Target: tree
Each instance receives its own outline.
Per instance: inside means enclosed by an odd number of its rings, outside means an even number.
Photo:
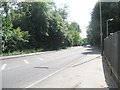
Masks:
[[[87,45],[88,43],[88,38],[83,38],[81,41],[81,45]]]
[[[105,37],[106,39],[107,34],[106,33],[106,21],[111,18],[113,18],[115,19],[111,22],[109,22],[109,36],[111,32],[112,33],[113,33],[119,30],[120,30],[120,26],[119,25],[120,22],[119,11],[120,13],[119,9],[120,9],[119,5],[120,3],[112,2],[103,2],[101,3],[102,7],[101,5],[102,9],[102,26],[103,32],[102,30],[103,34],[103,41]],[[100,15],[99,17],[100,13],[99,8],[99,3],[96,3],[96,6],[95,6],[91,15],[91,21],[89,25],[88,30],[87,29],[89,43],[95,46],[100,47]]]
[[[22,30],[18,27],[19,28],[13,28],[13,25],[10,21],[9,22],[7,17],[7,20],[5,16],[3,19],[3,27],[2,42],[2,46],[3,52],[7,52],[10,51],[11,52],[17,50],[21,50],[24,45],[25,42],[28,42],[28,38],[29,36],[28,31],[20,31]],[[10,16],[6,16],[8,17]]]
[[[57,9],[54,3],[40,2],[36,2],[32,3],[20,3],[21,5],[20,4],[22,10],[25,14],[25,16],[24,15],[19,19],[16,20],[18,21],[14,21],[14,25],[18,27],[20,24],[23,31],[28,29],[31,36],[30,35],[30,40],[29,45],[33,47],[40,48],[40,47],[45,48],[49,48],[56,49],[64,46],[63,43],[64,45],[65,38],[64,33],[67,29],[68,31],[71,27],[71,30],[75,30],[79,32],[80,32],[80,29],[78,24],[74,22],[69,26],[69,28],[68,30],[68,26],[65,25],[66,21],[64,20],[67,19],[67,12],[64,17],[64,15],[63,11],[66,12],[65,9]],[[30,13],[28,14],[25,13]],[[18,22],[20,23],[17,23]]]
[[[13,8],[9,6],[13,4],[11,3],[4,2],[0,4],[3,5],[0,7],[4,9],[3,10],[1,17],[2,17],[2,46],[3,52],[6,52],[11,51],[9,52],[19,49],[23,48],[21,46],[26,42],[28,42],[28,38],[29,36],[28,31],[21,31],[21,30],[18,26],[17,28],[13,28],[13,25],[11,21],[11,12],[8,12],[13,9]],[[8,8],[9,7],[11,8]]]
[[[80,39],[81,41],[80,34],[79,36],[80,30],[79,26],[76,22],[72,22],[70,25],[67,21],[67,14],[68,16],[67,10],[66,12],[67,7],[57,9],[54,2],[47,2],[44,1],[40,2],[26,2],[8,3],[2,3],[5,5],[1,6],[4,8],[4,14],[2,15],[5,15],[3,21],[4,28],[3,29],[4,33],[3,34],[3,48],[5,52],[12,51],[14,51],[18,49],[22,50],[25,49],[36,49],[40,48],[49,49],[58,49],[63,48],[69,46],[75,46],[80,44]],[[11,8],[6,8],[9,7]]]
[[[62,6],[64,7],[63,8],[59,8],[58,11],[61,16],[65,22],[66,19],[67,21],[68,13],[67,11],[68,7],[66,4]]]

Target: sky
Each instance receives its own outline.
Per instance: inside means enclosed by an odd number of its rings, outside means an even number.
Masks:
[[[86,29],[89,24],[89,23],[91,19],[91,14],[93,9],[95,5],[98,0],[52,0],[56,3],[57,7],[61,7],[65,4],[69,5],[68,6],[68,13],[69,11],[68,21],[73,21],[77,22],[80,26],[81,31],[82,30],[81,34],[80,34],[82,38],[86,38],[87,32],[86,34]]]

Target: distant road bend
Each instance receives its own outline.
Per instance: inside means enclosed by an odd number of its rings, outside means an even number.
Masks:
[[[41,80],[51,74],[71,63],[74,62],[79,59],[79,61],[81,57],[85,56],[84,52],[86,52],[88,48],[78,47],[73,47],[75,48],[71,48],[63,50],[49,52],[42,54],[30,56],[28,56],[16,58],[7,59],[2,61],[2,68],[1,66],[2,74],[2,88],[24,88],[38,81],[39,80]]]

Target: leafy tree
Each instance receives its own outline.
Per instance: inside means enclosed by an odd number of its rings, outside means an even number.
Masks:
[[[48,10],[49,8],[47,3],[43,2],[35,2],[31,3],[26,2],[22,3],[19,3],[20,9],[19,7],[20,11],[21,11],[25,14],[24,15],[18,19],[13,21],[13,22],[15,26],[16,27],[20,26],[23,31],[27,31],[28,29],[30,36],[31,34],[29,42],[30,47],[40,48],[41,47],[45,46],[46,39],[47,35],[48,27],[49,23],[48,22],[49,15],[48,14]],[[16,23],[17,22],[19,23]]]
[[[71,25],[71,29],[73,29],[79,32],[80,33],[81,32],[80,27],[78,24],[79,23],[73,22],[69,25]]]
[[[65,22],[66,19],[67,21],[68,13],[67,11],[68,7],[66,4],[62,6],[64,7],[63,8],[59,8],[58,11],[61,16]]]
[[[49,20],[48,34],[48,47],[53,49],[57,49],[57,48],[61,47],[64,39],[64,33],[63,32],[65,28],[64,29],[64,24],[63,20],[61,16],[58,12],[52,12],[52,15]]]
[[[27,31],[21,31],[21,29],[19,27],[15,28],[13,28],[13,25],[11,21],[11,12],[9,12],[13,10],[12,6],[11,8],[10,6],[14,3],[8,2],[10,3],[6,2],[2,2],[4,3],[1,3],[2,13],[1,11],[2,15],[1,13],[2,21],[2,46],[3,52],[13,51],[19,49],[21,49],[21,46],[26,42],[28,42],[28,39],[29,35]]]
[[[106,39],[107,34],[106,33],[107,29],[106,31],[106,21],[111,18],[115,19],[111,22],[109,22],[109,36],[111,32],[112,33],[113,33],[119,30],[120,30],[120,26],[119,25],[120,22],[119,11],[120,13],[119,9],[120,9],[119,5],[120,3],[112,2],[103,2],[101,3],[102,7],[101,5],[102,9],[102,26],[103,32],[102,30],[103,34],[103,41],[105,37]],[[96,3],[96,6],[95,6],[91,15],[91,21],[89,25],[88,30],[87,29],[89,43],[95,46],[100,47],[100,14],[99,7],[99,3]]]
[[[69,31],[66,31],[65,34],[65,45],[68,46],[76,46],[80,45],[81,38],[80,37],[79,33],[77,31],[73,30]]]
[[[87,45],[88,43],[88,38],[83,38],[81,41],[81,45]]]
[[[29,36],[28,31],[21,31],[21,29],[19,27],[15,29],[14,27],[13,29],[13,25],[10,21],[6,21],[9,19],[7,18],[8,19],[4,18],[3,19],[3,24],[4,22],[3,27],[2,42],[2,46],[3,52],[14,51],[19,49],[20,50],[25,42],[28,42],[28,38]]]
[[[40,48],[55,49],[63,48],[69,46],[73,46],[80,45],[80,41],[81,39],[79,33],[80,33],[80,29],[79,25],[75,22],[72,22],[70,25],[67,21],[67,14],[68,16],[67,10],[66,12],[67,7],[61,8],[58,9],[55,5],[55,3],[53,2],[47,2],[44,1],[40,2],[18,2],[14,3],[14,2],[7,3],[3,3],[2,9],[3,8],[4,8],[3,11],[4,15],[3,13],[3,35],[2,45],[3,49],[4,52],[13,51],[27,49],[36,49]]]

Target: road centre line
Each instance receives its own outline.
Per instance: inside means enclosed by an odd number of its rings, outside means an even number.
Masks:
[[[28,64],[30,63],[26,60],[23,61],[27,64]]]
[[[5,69],[5,68],[7,64],[4,64],[1,68],[2,70]]]

